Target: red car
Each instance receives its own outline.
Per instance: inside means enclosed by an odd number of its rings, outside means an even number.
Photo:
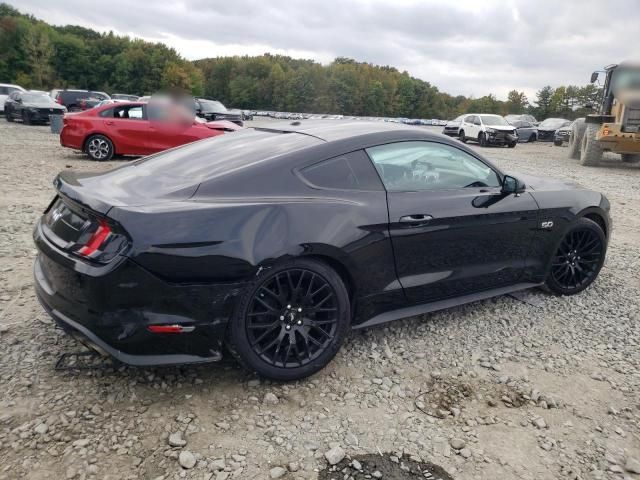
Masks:
[[[66,114],[63,121],[63,127],[59,137],[62,146],[84,151],[94,160],[103,161],[111,159],[114,154],[125,155],[147,155],[206,138],[212,137],[242,128],[229,121],[217,121],[202,123],[198,121],[181,119],[178,121],[148,120],[148,104],[137,102],[103,105],[83,112]]]

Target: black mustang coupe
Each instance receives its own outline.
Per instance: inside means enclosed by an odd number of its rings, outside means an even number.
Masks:
[[[317,372],[333,358],[351,328],[365,327],[536,286],[564,296],[580,292],[594,281],[604,263],[610,229],[609,203],[603,195],[566,181],[506,174],[475,151],[453,139],[419,129],[385,123],[310,120],[247,129],[156,154],[105,173],[62,173],[54,180],[57,194],[34,229],[39,254],[34,266],[36,291],[41,303],[59,325],[91,347],[129,365],[161,365],[219,361],[224,344],[244,366],[267,377],[284,380],[298,379]]]

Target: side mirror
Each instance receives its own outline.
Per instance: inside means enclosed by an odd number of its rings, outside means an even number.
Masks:
[[[501,190],[503,194],[519,194],[524,192],[526,187],[524,183],[514,177],[509,175],[505,175],[503,179],[502,188]]]
[[[592,72],[590,79],[590,83],[595,83],[598,78],[599,74],[599,72],[595,71],[596,72]]]

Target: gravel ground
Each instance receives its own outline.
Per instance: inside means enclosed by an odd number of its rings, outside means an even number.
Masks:
[[[56,372],[54,365],[61,353],[81,350],[76,342],[55,329],[33,296],[31,272],[35,252],[30,233],[36,220],[53,196],[52,178],[61,169],[102,170],[122,164],[123,160],[99,164],[61,147],[47,128],[1,122],[0,127],[0,381],[0,479],[246,479],[413,478],[409,465],[432,465],[425,477],[464,479],[640,479],[640,299],[640,168],[611,160],[597,168],[586,168],[566,159],[566,149],[546,144],[523,144],[514,149],[491,148],[484,151],[504,169],[571,179],[604,192],[611,201],[614,226],[607,262],[594,286],[576,297],[557,298],[538,291],[501,297],[352,334],[334,361],[320,374],[301,382],[280,385],[252,377],[228,360],[209,366],[158,369],[100,368]],[[376,469],[361,476],[356,466],[365,468]],[[400,465],[395,474],[389,467],[389,461]]]

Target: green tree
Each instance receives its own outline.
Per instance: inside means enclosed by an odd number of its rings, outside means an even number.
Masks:
[[[519,114],[525,112],[529,105],[527,97],[524,92],[520,92],[514,89],[508,92],[506,107],[507,113],[514,114]]]
[[[535,111],[536,115],[539,119],[543,119],[549,117],[552,110],[552,98],[554,93],[554,89],[550,86],[546,86],[539,90],[536,94],[536,106]]]

